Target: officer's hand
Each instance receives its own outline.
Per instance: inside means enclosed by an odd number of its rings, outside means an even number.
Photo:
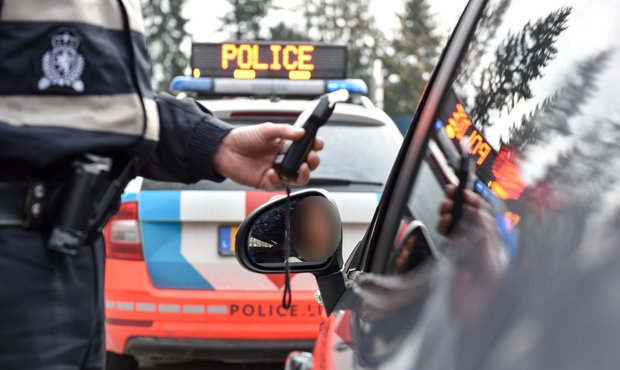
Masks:
[[[222,140],[215,154],[214,165],[216,171],[238,183],[266,190],[275,190],[282,187],[282,182],[277,173],[272,167],[276,156],[282,144],[285,139],[298,140],[303,136],[304,130],[288,124],[263,123],[263,124],[235,128],[227,135]],[[317,138],[304,163],[300,166],[298,177],[291,183],[302,186],[308,183],[311,171],[317,168],[320,161],[317,152],[323,148],[323,140]]]
[[[452,211],[454,204],[453,200],[456,194],[457,187],[453,185],[447,185],[445,189],[446,198],[442,203],[440,207],[440,220],[437,226],[437,229],[439,233],[447,237],[449,236],[448,229],[452,221]],[[464,210],[462,218],[461,216],[461,221],[467,217],[477,213],[481,207],[486,207],[486,205],[478,195],[471,191],[466,189],[464,192]]]

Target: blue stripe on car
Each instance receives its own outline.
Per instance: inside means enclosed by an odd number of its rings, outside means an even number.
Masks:
[[[142,221],[180,221],[180,191],[154,190],[152,191],[141,191],[140,195],[139,212],[139,216]]]
[[[205,289],[213,289],[213,286],[206,281],[189,263],[181,254],[181,242],[182,224],[179,222],[163,222],[143,221],[141,224],[143,239],[143,245],[145,257],[149,274],[154,285],[160,288]]]
[[[138,199],[138,194],[136,193],[123,193],[121,197],[121,201],[124,202],[137,201]]]
[[[144,253],[148,271],[154,285],[160,288],[183,289],[213,289],[212,285],[198,273],[192,265],[181,255],[181,244],[182,224],[180,220],[180,191],[156,190],[158,191],[140,191],[139,216],[141,223],[142,236]]]

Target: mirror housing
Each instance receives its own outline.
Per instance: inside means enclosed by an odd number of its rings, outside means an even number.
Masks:
[[[338,235],[337,244],[329,257],[323,262],[294,262],[289,264],[291,273],[299,273],[308,272],[314,274],[318,284],[324,308],[327,315],[332,312],[342,294],[345,292],[345,276],[343,271],[342,234],[342,225],[338,213],[336,228]],[[235,254],[240,264],[250,271],[266,274],[285,273],[284,263],[258,263],[251,255],[249,242],[253,227],[261,217],[265,217],[268,213],[283,207],[286,203],[286,197],[282,196],[272,200],[258,208],[247,217],[240,226],[237,232],[235,246]],[[338,212],[335,204],[328,192],[318,189],[307,189],[290,194],[290,204],[298,203],[309,197],[321,197],[328,200]],[[277,229],[271,230],[278,233],[283,232],[284,226],[280,226],[282,230]],[[291,242],[295,237],[291,235]]]

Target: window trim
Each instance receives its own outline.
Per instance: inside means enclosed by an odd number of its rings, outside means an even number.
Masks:
[[[390,174],[380,203],[376,211],[371,224],[363,240],[364,247],[360,270],[380,273],[384,273],[387,265],[392,244],[400,223],[400,216],[425,154],[433,123],[443,97],[447,91],[471,41],[478,22],[487,3],[487,0],[471,0],[467,5],[443,52],[424,93]]]

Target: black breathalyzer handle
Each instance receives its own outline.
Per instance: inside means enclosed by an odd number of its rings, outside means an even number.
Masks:
[[[460,145],[461,155],[459,166],[456,172],[459,182],[453,198],[453,206],[451,214],[451,222],[448,228],[448,233],[452,233],[461,219],[463,214],[465,199],[465,190],[469,180],[469,154],[467,149],[464,145]]]
[[[290,179],[295,177],[299,168],[312,148],[318,129],[327,122],[333,111],[335,105],[331,105],[327,97],[323,95],[320,99],[317,105],[302,127],[305,129],[304,136],[300,139],[291,143],[286,152],[278,155],[285,155],[281,161],[276,158],[275,168],[283,179]]]

